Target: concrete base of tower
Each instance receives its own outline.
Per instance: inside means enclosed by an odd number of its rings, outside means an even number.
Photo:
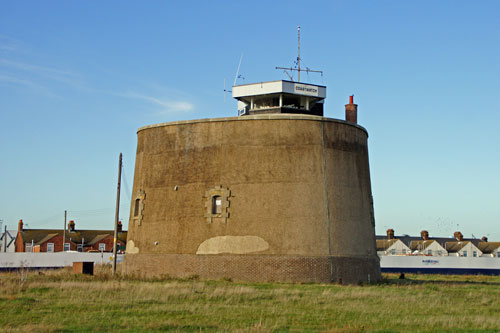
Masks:
[[[206,255],[184,254],[127,254],[122,265],[122,272],[127,275],[133,275],[143,277],[155,277],[166,276],[176,278],[183,278],[195,276],[207,279],[216,279],[229,278],[235,280],[257,282],[275,281],[280,282],[307,282],[353,284],[377,282],[381,280],[379,261],[378,257],[350,257],[328,256],[254,255]]]

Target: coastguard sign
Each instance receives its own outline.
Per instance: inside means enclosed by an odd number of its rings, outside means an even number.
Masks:
[[[318,96],[319,92],[318,87],[308,85],[300,84],[294,84],[294,92],[298,94],[313,96]]]

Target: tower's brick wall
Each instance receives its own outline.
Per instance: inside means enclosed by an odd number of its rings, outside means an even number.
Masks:
[[[209,277],[228,277],[246,280],[329,281],[355,282],[380,278],[375,240],[366,130],[355,124],[322,117],[301,115],[271,114],[265,115],[175,122],[144,127],[139,130],[133,193],[125,266],[127,272],[143,271],[142,274],[197,275]]]
[[[375,282],[380,279],[379,260],[372,258],[313,256],[240,255],[203,255],[181,254],[135,254],[126,256],[122,273],[139,276],[166,276],[178,278],[185,278],[195,276],[210,279],[219,279],[228,278],[244,281],[273,281],[292,282],[347,283],[351,284]]]

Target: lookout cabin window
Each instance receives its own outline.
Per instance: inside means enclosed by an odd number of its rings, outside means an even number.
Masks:
[[[137,217],[139,214],[140,200],[138,197],[135,201],[134,210],[134,217]]]
[[[303,108],[302,106],[301,108],[300,98],[294,96],[284,95],[283,98],[283,107],[297,109]]]
[[[221,214],[222,212],[222,200],[221,196],[213,196],[212,199],[212,214]]]
[[[279,107],[280,105],[280,99],[279,95],[266,95],[266,96],[259,98],[255,98],[255,99],[253,103],[253,109],[265,109]]]

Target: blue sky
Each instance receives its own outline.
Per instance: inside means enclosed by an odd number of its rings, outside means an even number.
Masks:
[[[496,1],[251,1],[4,1],[0,4],[0,218],[12,229],[20,218],[31,228],[57,228],[62,226],[64,209],[80,228],[112,228],[114,217],[118,155],[124,153],[124,176],[121,218],[127,222],[135,160],[136,130],[144,125],[184,119],[236,116],[236,102],[229,97],[224,103],[223,82],[233,83],[241,53],[243,57],[238,84],[287,78],[275,66],[292,66],[297,52],[297,25],[301,25],[301,55],[304,66],[325,71],[323,75],[302,75],[302,81],[327,85],[326,117],[343,118],[348,96],[353,93],[359,106],[358,122],[369,131],[369,147],[377,233],[382,234],[391,226],[399,234],[417,234],[424,228],[433,236],[448,236],[458,229],[467,237],[489,235],[490,239],[500,241],[499,113],[500,109],[500,2]]]

